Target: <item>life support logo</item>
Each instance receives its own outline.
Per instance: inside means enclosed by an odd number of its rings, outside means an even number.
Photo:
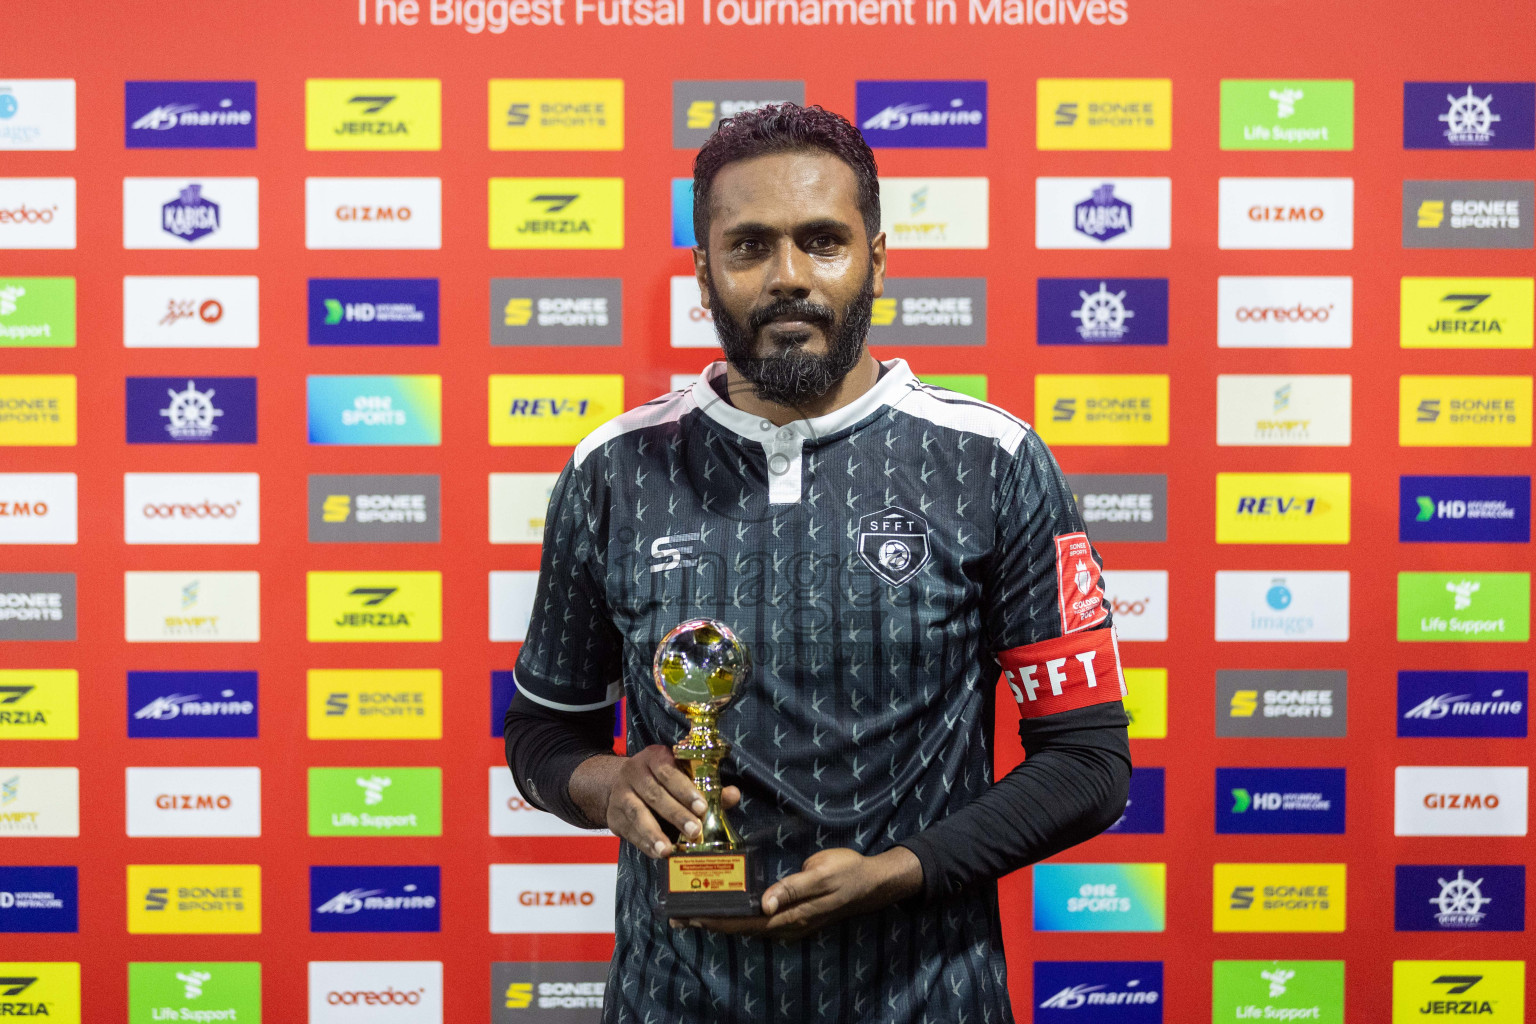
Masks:
[[[859,553],[862,560],[875,574],[894,587],[904,584],[921,570],[930,557],[929,528],[925,519],[897,506],[890,506],[860,519]]]

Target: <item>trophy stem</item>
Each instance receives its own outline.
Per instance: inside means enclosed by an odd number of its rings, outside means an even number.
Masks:
[[[722,786],[719,776],[719,765],[731,748],[718,729],[717,715],[713,709],[687,710],[691,730],[674,749],[675,757],[688,763],[694,784],[704,796],[707,806],[702,818],[700,834],[694,839],[680,838],[675,847],[681,852],[722,852],[739,849],[743,840],[726,818],[721,803]]]

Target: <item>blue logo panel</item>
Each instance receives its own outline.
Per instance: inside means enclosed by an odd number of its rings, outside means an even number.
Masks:
[[[78,932],[78,870],[72,866],[0,866],[0,933],[45,933]]]
[[[1525,926],[1525,868],[1521,865],[1398,865],[1395,869],[1395,931],[1523,931]]]
[[[1132,775],[1129,788],[1129,796],[1124,813],[1106,832],[1136,834],[1160,834],[1164,833],[1165,807],[1165,770],[1160,767],[1145,767],[1137,766]]]
[[[1455,737],[1522,738],[1527,737],[1528,675],[1525,671],[1399,671],[1398,676],[1397,736],[1402,737]]]
[[[1033,964],[1034,1024],[1160,1024],[1163,1020],[1163,963],[1159,961],[1038,961]]]
[[[201,148],[256,148],[256,83],[252,81],[128,81],[125,90],[125,144],[128,149]]]
[[[258,674],[253,671],[129,671],[128,676],[127,730],[129,738],[254,738],[258,736]]]
[[[505,735],[505,714],[517,690],[514,671],[508,670],[492,670],[491,675],[490,729],[491,737],[499,739]],[[624,717],[621,710],[624,706],[623,699],[615,706],[614,733],[615,739],[623,734]],[[1138,769],[1138,771],[1155,771],[1161,773],[1162,769]],[[1157,799],[1161,800],[1161,785],[1159,784]],[[1161,831],[1161,815],[1159,811],[1159,827],[1156,831]]]
[[[1166,345],[1168,341],[1168,281],[1164,278],[1103,278],[1069,279],[1041,278],[1037,280],[1037,343],[1043,345]]]
[[[436,278],[362,279],[312,279],[308,283],[308,341],[311,345],[439,345],[439,286]]]
[[[126,441],[130,444],[253,444],[257,442],[257,383],[255,377],[130,377],[126,379]]]
[[[1401,476],[1400,481],[1400,523],[1399,538],[1401,542],[1492,542],[1525,543],[1530,541],[1531,482],[1530,476]]]
[[[856,83],[856,121],[867,143],[874,148],[986,148],[988,138],[986,80],[968,81],[860,81]]]
[[[310,866],[310,918],[311,932],[440,932],[440,869],[436,866]]]
[[[693,219],[693,178],[672,178],[671,183],[671,204],[672,246],[690,248],[697,245]]]
[[[1473,149],[1530,150],[1536,147],[1536,83],[1528,82],[1405,82],[1404,87],[1404,149]]]
[[[1338,768],[1217,768],[1216,773],[1216,833],[1221,834],[1343,834],[1345,830],[1345,769]]]

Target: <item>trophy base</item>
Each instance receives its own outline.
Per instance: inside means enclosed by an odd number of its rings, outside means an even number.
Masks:
[[[671,918],[755,916],[760,913],[761,880],[757,860],[749,851],[676,853],[667,858],[666,873],[661,890],[657,895],[655,911],[658,917]]]

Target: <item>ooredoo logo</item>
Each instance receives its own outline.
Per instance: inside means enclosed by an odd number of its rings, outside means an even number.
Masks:
[[[76,245],[76,180],[72,178],[0,178],[0,249],[74,249]]]
[[[356,961],[352,962],[312,961],[309,965],[309,1021],[313,1024],[442,1024],[443,979],[441,961]]]
[[[124,541],[129,544],[257,544],[260,539],[260,483],[258,473],[129,473],[124,475]]]

